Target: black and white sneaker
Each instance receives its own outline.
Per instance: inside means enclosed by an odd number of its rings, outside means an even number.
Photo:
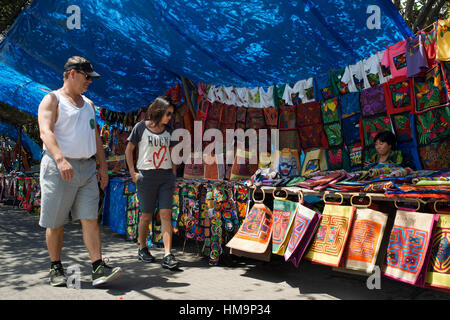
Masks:
[[[92,271],[92,276],[93,286],[98,286],[103,284],[108,283],[119,278],[122,274],[122,270],[119,266],[114,268],[107,265],[106,264],[107,260],[104,260],[97,268],[97,269]]]
[[[57,287],[62,286],[66,286],[67,284],[67,277],[65,274],[64,268],[63,268],[62,264],[51,267],[50,270],[49,275],[50,281],[49,281],[51,286]]]
[[[141,249],[138,249],[138,260],[149,263],[151,263],[155,261],[155,259],[151,254],[148,249],[148,247],[145,247]]]
[[[171,270],[179,268],[180,264],[181,263],[177,261],[175,257],[171,252],[170,254],[169,254],[163,258],[162,265],[163,268],[166,268]]]

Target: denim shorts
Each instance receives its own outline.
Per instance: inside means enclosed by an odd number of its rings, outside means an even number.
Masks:
[[[137,191],[141,213],[153,214],[156,208],[163,209],[172,209],[173,201],[173,195],[176,179],[171,169],[154,169],[150,170],[140,170],[137,182]]]
[[[96,171],[96,163],[94,159],[66,159],[72,166],[74,175],[72,181],[63,181],[55,160],[45,151],[41,160],[40,173],[41,199],[41,208],[39,225],[45,228],[57,228],[69,222],[69,212],[73,221],[85,219],[98,219],[98,214],[99,192]]]

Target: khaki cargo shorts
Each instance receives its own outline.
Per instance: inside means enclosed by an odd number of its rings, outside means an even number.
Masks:
[[[94,159],[66,159],[72,165],[74,174],[73,178],[71,182],[62,180],[61,175],[57,167],[55,160],[45,151],[41,161],[40,172],[41,200],[41,208],[39,226],[46,228],[57,228],[66,224],[70,221],[69,214],[70,212],[73,221],[85,219],[97,219],[98,215],[99,192],[96,171],[96,163]]]

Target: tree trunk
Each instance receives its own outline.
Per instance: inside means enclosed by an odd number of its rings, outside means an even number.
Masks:
[[[433,23],[433,21],[437,20],[440,11],[446,1],[447,0],[440,0],[436,5],[431,11],[426,20],[424,20],[424,24],[420,27],[423,28]]]
[[[423,26],[424,23],[430,12],[432,8],[433,3],[435,3],[435,0],[428,0],[422,8],[417,18],[412,25],[412,31],[414,32],[418,31],[416,29],[421,26]],[[441,1],[438,2],[443,3],[445,0]],[[442,4],[441,3],[441,8],[442,6]]]

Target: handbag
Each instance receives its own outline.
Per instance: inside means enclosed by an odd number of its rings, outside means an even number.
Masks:
[[[427,268],[431,252],[431,239],[437,222],[439,218],[439,215],[417,212],[413,212],[399,209],[396,213],[393,227],[391,231],[385,259],[382,270],[382,274],[387,277],[400,281],[423,287],[425,284]]]
[[[262,188],[263,198],[260,200],[255,200],[255,191],[258,189],[253,189],[253,200],[255,203],[247,213],[239,229],[230,241],[225,245],[232,250],[230,250],[232,254],[249,257],[250,258],[266,261],[270,261],[270,257],[272,252],[270,244],[272,235],[273,218],[272,211],[263,203],[265,199],[265,193]]]
[[[307,176],[314,172],[321,171],[326,171],[328,168],[326,161],[325,149],[316,149],[310,151],[305,154],[305,158],[302,165],[301,175],[303,176]]]
[[[436,226],[431,246],[431,256],[426,277],[426,287],[435,288],[449,292],[450,292],[450,220],[450,216],[447,214],[439,214],[439,220]]]
[[[287,177],[296,176],[300,174],[300,163],[299,152],[295,149],[284,148],[281,150],[276,150],[273,169],[279,173],[283,177]]]
[[[287,246],[290,236],[292,229],[292,223],[294,219],[298,204],[299,203],[288,200],[288,193],[286,189],[281,189],[285,194],[284,198],[276,196],[276,189],[273,189],[273,196],[274,199],[273,204],[273,212],[272,247],[272,253],[283,256]]]
[[[325,200],[328,193],[327,191],[323,197],[325,204],[321,221],[314,239],[305,257],[305,259],[309,260],[315,263],[338,267],[341,263],[342,258],[349,234],[354,215],[355,209],[353,206],[346,206],[342,205],[343,197],[340,193],[341,199],[340,203],[330,203]]]
[[[353,198],[356,196],[352,196],[350,202],[356,209],[354,219],[347,244],[344,251],[342,267],[353,270],[367,272],[365,273],[371,274],[375,266],[386,226],[388,215],[379,211],[369,208],[372,202],[372,198],[369,196],[369,204],[365,205],[357,205],[353,204]]]
[[[322,215],[319,213],[314,211],[303,205],[303,195],[300,190],[298,193],[299,198],[299,202],[296,210],[291,233],[284,255],[285,260],[286,262],[290,261],[297,268],[319,225]]]

